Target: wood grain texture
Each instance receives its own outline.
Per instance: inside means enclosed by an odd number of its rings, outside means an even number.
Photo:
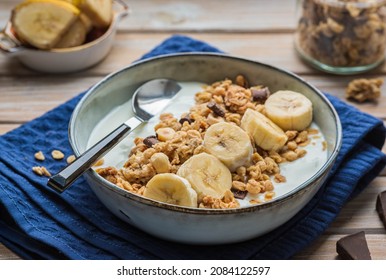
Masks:
[[[302,63],[300,59],[296,56],[295,51],[292,46],[293,42],[293,38],[292,34],[259,34],[217,33],[213,34],[203,33],[198,34],[192,33],[179,33],[208,43],[229,54],[245,57],[274,65],[298,73],[314,73],[315,71]],[[96,66],[88,70],[77,73],[80,75],[87,73],[87,75],[106,75],[111,72],[121,69],[136,60],[166,39],[175,33],[121,33],[117,34],[112,50],[106,59]],[[31,71],[21,66],[18,60],[13,57],[0,56],[0,64],[5,66],[0,68],[0,75],[28,75],[37,76],[36,72]]]
[[[341,237],[361,231],[365,232],[367,241],[372,258],[376,260],[386,260],[386,230],[381,222],[375,209],[376,196],[381,192],[386,190],[386,177],[378,177],[359,195],[347,203],[335,220],[321,237],[316,240],[308,247],[294,256],[294,259],[337,259],[336,248],[336,243]]]
[[[14,129],[15,129],[21,125],[20,123],[15,123],[17,124],[0,124],[0,135],[2,135]]]
[[[204,33],[178,33],[206,42],[228,54],[243,57],[270,64],[293,72],[300,75],[320,75],[320,72],[303,63],[297,55],[293,45],[293,34],[282,33],[280,34],[256,33],[250,34],[228,33],[216,33],[212,34]],[[113,47],[107,58],[93,68],[77,73],[77,75],[99,75],[103,76],[127,66],[175,33],[164,32],[166,33],[121,33],[117,34]],[[22,66],[17,58],[3,55],[0,55],[0,64],[4,66],[0,68],[0,76],[7,76],[11,75],[24,76],[37,76],[39,74]],[[365,76],[377,76],[386,74],[386,66],[382,65],[365,75],[342,77],[330,75],[324,75],[324,77],[333,77],[337,79],[347,80]]]
[[[0,260],[20,260],[21,258],[17,255],[11,251],[6,247],[2,244],[0,242]]]
[[[288,0],[282,1],[278,6],[276,1],[264,0],[244,0],[240,1],[226,0],[191,0],[187,1],[173,0],[125,0],[129,5],[132,13],[120,23],[120,30],[143,33],[151,31],[164,32],[216,32],[220,31],[255,32],[272,32],[273,30],[286,31],[290,31],[294,29],[296,20],[294,15],[296,0]],[[21,2],[21,0],[2,0],[0,8],[0,23],[2,27],[9,17],[9,12],[16,4]],[[116,10],[120,10],[117,5]]]
[[[68,76],[64,77],[54,76],[45,76],[23,77],[0,77],[1,90],[0,99],[0,123],[19,123],[27,121],[37,117],[86,90],[101,79],[101,77],[88,77]]]

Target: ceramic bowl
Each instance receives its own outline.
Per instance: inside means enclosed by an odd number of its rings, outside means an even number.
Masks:
[[[107,114],[131,98],[134,90],[147,80],[158,78],[170,78],[180,81],[197,81],[209,84],[227,77],[235,77],[241,73],[253,84],[264,83],[273,92],[280,89],[289,89],[301,92],[312,101],[314,109],[314,121],[319,127],[325,138],[327,145],[327,159],[320,169],[301,184],[292,186],[292,190],[268,202],[241,208],[216,210],[184,207],[157,202],[123,190],[104,179],[91,169],[84,174],[89,185],[103,204],[119,218],[157,237],[178,242],[193,244],[222,244],[247,240],[264,234],[278,227],[287,221],[306,205],[319,189],[325,180],[337,156],[341,143],[342,132],[338,115],[330,103],[321,92],[297,76],[286,71],[269,65],[245,59],[222,54],[200,53],[189,53],[187,54],[165,55],[135,63],[108,76],[91,88],[78,104],[72,115],[69,128],[70,143],[76,155],[80,155],[86,150],[90,136],[97,125]],[[111,130],[127,119],[116,118],[111,125]]]
[[[46,50],[42,50],[26,47],[15,37],[12,31],[12,27],[9,21],[0,35],[0,50],[8,56],[18,59],[21,63],[30,68],[41,72],[52,73],[66,73],[78,71],[88,68],[96,64],[106,57],[110,50],[113,44],[119,21],[129,14],[129,6],[122,0],[115,0],[113,20],[107,31],[100,37],[88,43],[76,47],[56,49]]]

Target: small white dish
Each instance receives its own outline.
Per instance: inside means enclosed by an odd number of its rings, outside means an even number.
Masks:
[[[88,68],[96,64],[106,57],[112,47],[117,29],[119,21],[129,14],[129,6],[122,0],[114,0],[115,7],[119,6],[119,11],[115,10],[112,22],[106,32],[100,37],[92,41],[77,47],[46,50],[41,50],[24,46],[14,35],[12,31],[12,27],[10,22],[7,23],[3,31],[0,32],[0,50],[6,55],[17,59],[23,64],[29,68],[42,72],[49,73],[66,73],[78,71]]]

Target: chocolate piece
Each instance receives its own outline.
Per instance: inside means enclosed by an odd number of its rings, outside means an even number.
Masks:
[[[146,146],[150,148],[154,145],[159,142],[156,136],[150,136],[146,137],[143,141],[143,142]]]
[[[260,103],[264,103],[269,96],[270,96],[270,92],[268,88],[269,87],[260,88],[252,87],[251,90],[253,101],[260,102]]]
[[[184,117],[180,119],[179,122],[179,123],[183,125],[185,123],[183,122],[188,122],[190,125],[192,123],[192,119],[191,119],[188,117]]]
[[[225,116],[225,112],[224,111],[220,106],[215,103],[215,102],[212,101],[207,104],[207,107],[212,110],[214,114],[218,116],[223,117]]]
[[[340,257],[345,260],[371,260],[371,256],[368,247],[364,231],[362,231],[357,233],[346,236],[337,241],[336,246],[336,250]]]
[[[235,190],[231,190],[235,198],[242,199],[244,199],[246,196],[248,192],[246,191]]]
[[[382,191],[384,192],[379,193],[377,197],[376,206],[376,210],[386,230],[386,191]]]

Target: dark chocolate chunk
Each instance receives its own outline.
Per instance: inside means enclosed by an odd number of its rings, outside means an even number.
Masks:
[[[337,241],[336,246],[336,250],[340,257],[344,260],[371,260],[371,256],[368,247],[364,231],[360,231],[360,232],[346,236]]]
[[[208,103],[207,106],[210,110],[212,110],[214,114],[218,116],[223,117],[225,116],[225,112],[224,111],[220,106],[215,103],[215,102],[212,101]]]
[[[270,96],[270,92],[268,88],[269,87],[259,88],[252,87],[251,90],[253,101],[264,103],[269,96]]]
[[[246,196],[248,192],[247,191],[233,190],[232,191],[232,192],[235,198],[242,199],[244,199]]]
[[[376,210],[386,230],[386,191],[382,191],[384,192],[379,193],[377,197],[376,204]]]
[[[143,142],[146,146],[150,148],[154,145],[159,142],[156,136],[150,136],[146,137],[143,141]]]
[[[184,123],[185,122],[189,122],[187,123],[191,124],[193,120],[188,117],[182,117],[179,121],[179,123],[183,125]]]

